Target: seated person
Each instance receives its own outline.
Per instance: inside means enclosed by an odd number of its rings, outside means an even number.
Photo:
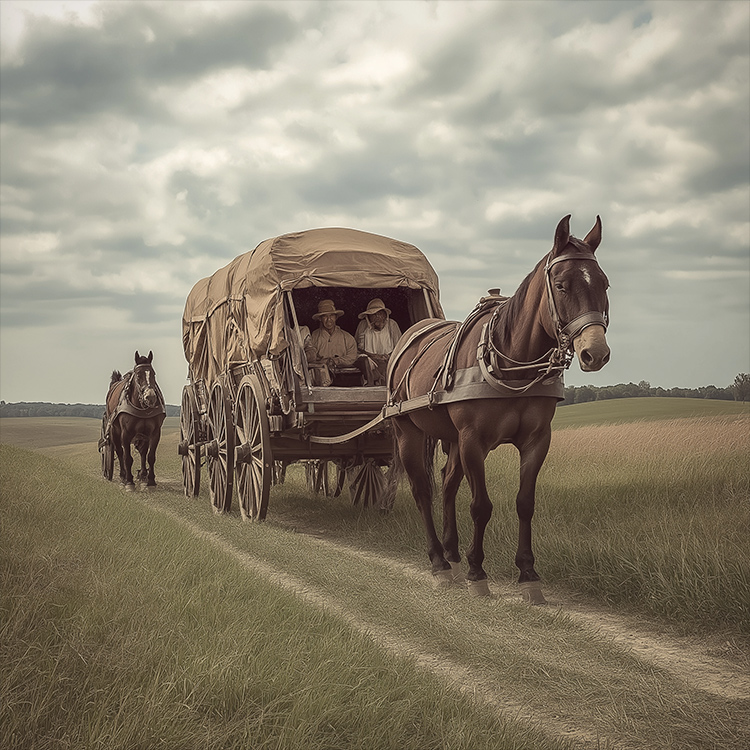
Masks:
[[[361,320],[356,331],[355,335],[359,356],[356,364],[364,373],[367,385],[385,385],[387,366],[390,355],[401,336],[401,331],[397,323],[389,317],[390,311],[379,298],[374,298],[368,304],[367,309],[358,316]]]
[[[352,367],[357,357],[357,351],[355,339],[336,324],[337,319],[345,313],[341,310],[337,310],[333,300],[325,299],[318,304],[318,312],[311,317],[320,323],[320,327],[311,333],[309,341],[306,345],[305,352],[310,370],[312,384],[318,386],[330,386],[334,375],[340,367]]]

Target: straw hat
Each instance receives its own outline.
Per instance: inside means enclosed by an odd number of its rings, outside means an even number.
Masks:
[[[369,302],[366,310],[358,315],[359,319],[363,319],[367,315],[371,315],[376,313],[381,310],[384,310],[389,316],[391,311],[387,308],[385,306],[383,302],[380,298],[374,298]]]
[[[323,316],[329,314],[336,314],[337,318],[343,315],[343,311],[337,309],[333,301],[329,299],[326,299],[319,302],[318,307],[318,312],[312,316],[314,320],[318,320]]]

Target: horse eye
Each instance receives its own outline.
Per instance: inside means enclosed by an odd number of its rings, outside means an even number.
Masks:
[[[562,282],[556,282],[555,285],[556,290],[561,292],[565,292],[565,288]]]

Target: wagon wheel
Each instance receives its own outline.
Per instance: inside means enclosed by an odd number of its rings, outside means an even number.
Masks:
[[[236,478],[242,518],[263,521],[266,516],[272,478],[274,473],[274,463],[271,450],[269,424],[261,389],[256,377],[248,375],[240,384],[236,407],[236,424],[238,444],[236,450]]]
[[[114,457],[114,451],[110,440],[106,435],[106,415],[102,421],[100,446],[102,465],[102,474],[106,480],[111,481],[113,477]]]
[[[308,489],[316,494],[322,494],[326,497],[337,497],[340,493],[343,487],[343,476],[342,471],[333,461],[323,460],[313,460],[306,463],[306,482]],[[331,471],[335,469],[336,473],[335,479],[331,479]]]
[[[211,390],[208,407],[207,422],[207,435],[208,439],[207,450],[211,500],[216,512],[228,512],[231,508],[233,481],[235,434],[230,403],[225,396],[224,388],[217,382]]]
[[[178,451],[182,458],[182,473],[184,493],[187,498],[193,498],[198,496],[200,491],[200,478],[201,448],[197,441],[199,415],[194,393],[190,387],[186,386],[183,390],[180,415],[180,442]]]
[[[350,495],[354,505],[361,501],[364,507],[371,505],[375,506],[379,503],[386,490],[386,482],[385,477],[381,469],[373,459],[367,459],[361,464],[355,466],[348,470]]]

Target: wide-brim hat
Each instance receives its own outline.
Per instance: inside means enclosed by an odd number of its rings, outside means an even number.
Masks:
[[[365,316],[374,314],[382,310],[386,312],[389,316],[391,312],[385,305],[382,300],[378,298],[374,298],[369,302],[366,310],[358,315],[359,319],[363,319]]]
[[[319,302],[318,307],[318,312],[312,316],[314,320],[319,320],[323,315],[334,314],[338,317],[342,316],[345,313],[341,310],[337,310],[333,300],[327,299]]]

